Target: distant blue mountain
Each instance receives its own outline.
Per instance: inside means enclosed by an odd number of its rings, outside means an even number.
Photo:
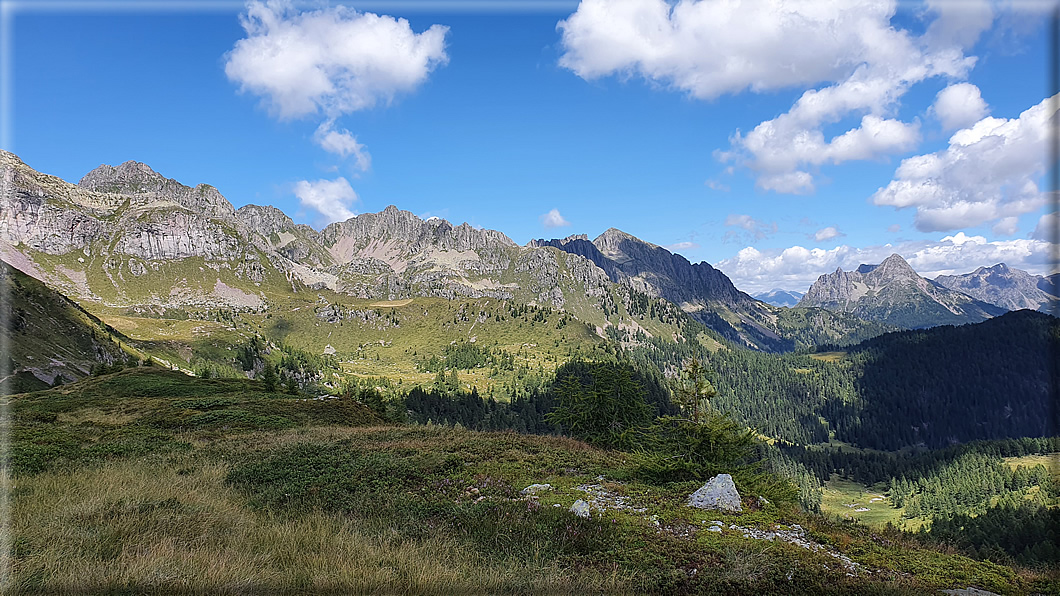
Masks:
[[[805,293],[795,291],[776,289],[754,295],[755,299],[777,306],[792,307],[796,305]]]

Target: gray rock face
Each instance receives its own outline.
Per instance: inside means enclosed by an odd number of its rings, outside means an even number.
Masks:
[[[730,474],[718,474],[690,496],[688,505],[695,508],[719,510],[729,512],[742,512],[742,507],[740,497]]]
[[[78,183],[79,187],[99,192],[129,195],[142,199],[145,204],[166,200],[172,201],[196,213],[212,218],[231,218],[235,210],[216,188],[207,184],[200,184],[193,188],[184,185],[174,180],[166,178],[141,162],[128,161],[116,167],[101,165],[84,176]]]
[[[587,519],[591,517],[590,506],[588,502],[580,499],[575,501],[570,510],[575,515],[580,518]]]
[[[782,350],[790,347],[771,328],[776,318],[767,305],[738,290],[725,274],[706,263],[692,264],[683,257],[612,227],[591,242],[580,236],[571,236],[562,240],[534,240],[528,246],[535,247],[551,246],[589,260],[604,272],[613,283],[618,283],[650,296],[662,297],[678,305],[686,312],[730,339],[759,349]],[[741,322],[735,326],[727,321],[733,319],[734,314]]]
[[[991,267],[981,267],[968,274],[948,276],[942,275],[935,278],[936,282],[950,289],[962,292],[984,302],[1010,310],[1028,309],[1037,310],[1049,310],[1056,297],[1042,290],[1042,286],[1046,278],[1017,269],[1010,268],[1002,262]]]
[[[374,254],[364,254],[381,251],[392,253],[393,257],[408,258],[430,249],[446,251],[471,251],[484,248],[517,247],[515,243],[502,233],[493,230],[477,229],[465,223],[454,227],[447,221],[435,218],[422,220],[410,212],[400,210],[391,204],[383,212],[358,215],[343,222],[337,222],[328,226],[321,232],[322,244],[330,251],[338,263],[343,263],[357,256],[378,256]]]
[[[878,265],[860,265],[857,270],[848,272],[838,269],[832,274],[822,275],[803,297],[797,306],[816,307],[851,313],[861,318],[906,328],[921,328],[947,324],[961,324],[979,322],[1004,313],[1004,309],[985,303],[963,293],[952,290],[918,275],[901,256],[893,254]]]

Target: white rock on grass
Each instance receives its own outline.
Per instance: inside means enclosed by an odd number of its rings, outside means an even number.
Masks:
[[[583,500],[579,499],[574,502],[574,503],[570,509],[570,511],[580,518],[587,519],[591,516],[589,503]]]
[[[729,512],[742,512],[742,507],[740,497],[730,474],[719,474],[713,478],[689,497],[688,506],[704,509],[711,509]]]
[[[542,491],[548,491],[552,490],[552,486],[549,484],[533,484],[520,491],[520,494],[525,495],[532,495]]]

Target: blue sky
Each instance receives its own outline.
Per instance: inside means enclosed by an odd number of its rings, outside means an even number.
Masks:
[[[638,1],[286,3],[280,2],[5,2],[9,128],[2,142],[32,167],[74,182],[97,165],[136,160],[186,184],[210,183],[235,205],[270,204],[319,229],[328,222],[394,205],[414,213],[501,230],[515,241],[600,233],[612,226],[721,269],[750,293],[777,287],[803,291],[821,274],[901,253],[923,276],[965,272],[1002,261],[1040,274],[1049,272],[1047,232],[1057,219],[1048,191],[1046,136],[1057,106],[1049,101],[1048,23],[1053,3],[974,2],[893,3],[864,0],[784,2]]]

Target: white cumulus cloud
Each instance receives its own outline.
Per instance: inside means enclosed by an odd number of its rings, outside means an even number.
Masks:
[[[334,130],[332,120],[327,120],[319,126],[314,135],[314,139],[324,150],[344,158],[352,155],[358,168],[363,171],[370,169],[371,157],[362,144],[347,130]]]
[[[1060,213],[1053,212],[1045,214],[1040,217],[1035,229],[1031,234],[1031,238],[1040,240],[1051,241],[1057,238],[1055,235],[1060,229]]]
[[[672,252],[676,252],[686,250],[693,250],[701,247],[700,245],[694,242],[690,241],[684,241],[671,244],[663,247]]]
[[[282,118],[295,118],[322,111],[330,118],[390,101],[396,94],[412,91],[425,81],[431,71],[449,60],[445,51],[446,26],[434,25],[421,33],[414,32],[407,20],[357,11],[341,5],[308,12],[297,12],[289,0],[248,1],[241,23],[248,37],[238,41],[225,58],[225,74],[244,90],[261,96],[272,112]]]
[[[539,217],[540,221],[545,228],[552,228],[569,226],[570,222],[563,218],[558,209],[553,209]]]
[[[1046,202],[1045,193],[1037,186],[1037,180],[1044,174],[1049,130],[1055,125],[1057,97],[1046,99],[1012,119],[987,117],[953,134],[946,149],[904,159],[896,171],[894,179],[871,196],[874,204],[916,209],[915,226],[922,231],[943,231],[969,227],[1040,210]]]
[[[932,111],[938,118],[944,129],[949,130],[954,130],[972,125],[986,116],[989,112],[988,106],[982,98],[978,87],[969,83],[959,83],[948,86],[938,93]]]
[[[563,51],[559,63],[587,81],[606,76],[637,77],[703,100],[744,91],[761,92],[798,86],[825,85],[805,92],[790,110],[744,134],[738,131],[730,138],[731,149],[715,153],[719,160],[745,166],[756,173],[757,187],[781,193],[805,194],[814,191],[813,168],[855,160],[868,160],[913,149],[919,141],[919,122],[903,122],[892,117],[900,99],[912,85],[934,76],[963,79],[976,60],[963,53],[994,20],[994,9],[978,0],[967,14],[945,0],[928,2],[927,13],[934,18],[925,35],[918,37],[890,23],[898,4],[893,0],[680,0],[672,4],[663,0],[582,0],[575,13],[559,23]],[[861,123],[829,139],[823,129],[850,117],[861,118]]]
[[[846,235],[839,231],[837,227],[833,226],[829,226],[816,231],[813,235],[813,239],[817,242],[822,242]]]
[[[995,16],[995,11],[990,0],[925,0],[925,4],[930,12],[936,13],[937,17],[930,25],[925,36],[927,44],[938,47],[958,46],[969,49],[979,38],[982,33],[991,27]],[[1018,8],[1010,5],[1010,9]]]
[[[894,2],[870,0],[797,0],[786,2],[751,0],[680,0],[673,4],[660,0],[583,0],[573,14],[558,23],[564,52],[559,64],[588,80],[615,74],[626,76],[633,75],[707,99],[748,89],[763,91],[844,78],[858,64],[889,52],[894,35],[888,24],[895,8]]]
[[[322,215],[325,223],[344,221],[357,215],[351,208],[358,200],[357,194],[343,176],[334,180],[300,181],[294,185],[294,193],[302,205],[315,210]]]
[[[1018,230],[1018,217],[1012,216],[1000,219],[992,228],[992,232],[997,235],[1006,236],[1013,236]]]

